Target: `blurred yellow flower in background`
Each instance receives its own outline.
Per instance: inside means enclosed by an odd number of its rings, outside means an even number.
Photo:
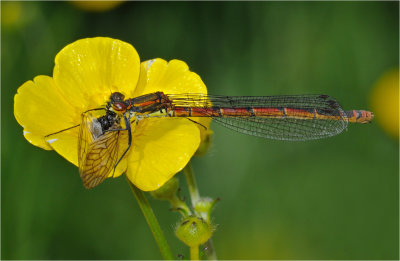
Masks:
[[[38,10],[36,5],[30,5],[28,6],[24,3],[20,1],[1,1],[1,26],[4,31],[20,29],[25,26],[29,25],[38,18]]]
[[[1,21],[2,25],[7,27],[10,26],[17,24],[21,20],[22,10],[22,4],[19,2],[2,2],[1,5]]]
[[[387,133],[394,137],[398,139],[399,137],[399,68],[389,71],[382,75],[376,83],[371,94],[371,101],[372,109],[375,115],[378,122]]]
[[[69,128],[81,124],[81,114],[87,110],[103,107],[109,100],[111,92],[119,92],[130,98],[157,91],[161,91],[165,93],[207,93],[206,87],[198,75],[190,71],[187,65],[183,61],[175,60],[168,62],[161,59],[155,59],[141,63],[139,57],[134,47],[127,43],[114,39],[102,37],[82,39],[68,45],[57,54],[52,77],[42,75],[35,77],[33,81],[27,81],[19,88],[14,100],[14,115],[18,122],[24,129],[24,136],[32,144],[47,150],[54,150],[73,164],[78,165],[78,139],[79,127]],[[200,135],[204,128],[184,118],[148,118],[137,124],[132,124],[132,145],[129,151],[119,164],[114,174],[110,172],[108,177],[116,177],[125,172],[131,182],[141,189],[147,191],[154,190],[160,187],[178,172],[184,168],[199,146],[201,140]],[[128,140],[126,131],[121,131],[120,143],[125,147]],[[46,138],[46,134],[55,134]]]
[[[98,12],[105,12],[111,10],[115,8],[124,2],[125,1],[86,1],[72,0],[74,1],[69,1],[76,7],[85,11]]]

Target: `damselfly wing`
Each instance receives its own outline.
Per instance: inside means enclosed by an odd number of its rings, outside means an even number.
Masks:
[[[179,117],[212,117],[214,121],[226,127],[242,133],[254,136],[279,140],[302,141],[323,138],[336,135],[346,129],[349,121],[348,115],[334,98],[326,95],[303,95],[281,96],[237,96],[239,97],[229,96],[201,95],[197,94],[185,94],[177,95],[173,94],[167,96],[171,100],[172,116]]]

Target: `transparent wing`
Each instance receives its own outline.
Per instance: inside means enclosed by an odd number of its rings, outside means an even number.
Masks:
[[[301,141],[308,140],[319,139],[336,135],[340,133],[345,129],[347,125],[345,121],[329,120],[299,119],[289,118],[279,119],[281,118],[254,118],[232,117],[224,117],[218,118],[214,117],[213,120],[218,123],[226,127],[239,132],[242,133],[254,136],[279,140]]]
[[[83,182],[83,185],[88,189],[95,187],[105,180],[112,170],[118,159],[118,143],[120,135],[120,131],[108,131],[103,133],[100,122],[93,116],[91,112],[82,113],[82,120],[80,128],[78,143],[78,159],[80,176]],[[111,129],[120,129],[119,123],[114,125]]]
[[[327,95],[300,95],[278,96],[223,96],[192,94],[167,94],[175,107],[205,108],[199,111],[195,114],[192,108],[192,115],[197,116],[212,117],[214,121],[226,127],[242,133],[265,138],[269,138],[279,140],[290,140],[294,141],[318,139],[336,135],[340,133],[347,128],[348,120],[346,114],[338,102],[333,98]]]

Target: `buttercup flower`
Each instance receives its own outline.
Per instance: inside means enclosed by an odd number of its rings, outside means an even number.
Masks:
[[[7,27],[11,27],[16,25],[20,23],[21,21],[23,9],[22,4],[18,2],[3,2],[1,7],[3,8],[1,20],[2,26]]]
[[[114,1],[92,1],[94,0],[89,1],[73,0],[74,1],[70,1],[70,3],[83,10],[93,12],[103,12],[111,10],[123,3],[125,1],[112,0]]]
[[[399,67],[386,72],[381,76],[375,84],[374,88],[371,94],[371,104],[374,112],[376,116],[378,122],[385,131],[393,137],[399,139]]]
[[[139,57],[135,49],[130,44],[111,38],[99,37],[79,40],[68,45],[58,53],[55,59],[55,65],[52,77],[42,75],[35,77],[33,81],[27,81],[19,88],[14,100],[14,113],[18,122],[24,129],[24,136],[32,144],[47,150],[54,150],[73,164],[78,166],[78,138],[82,113],[92,109],[103,107],[109,100],[112,92],[121,92],[127,99],[158,91],[175,94],[186,93],[207,93],[206,87],[198,75],[190,71],[185,63],[178,60],[166,61],[159,58],[140,63]],[[137,124],[132,122],[132,146],[126,155],[117,166],[114,176],[112,170],[108,177],[119,177],[124,171],[132,183],[142,190],[149,191],[157,189],[186,165],[199,146],[205,128],[198,124],[194,123],[184,118],[147,118],[142,120]],[[118,141],[120,145],[119,150],[122,151],[127,147],[128,137],[127,131],[121,131],[121,136]],[[195,118],[197,122],[209,127],[209,119]]]

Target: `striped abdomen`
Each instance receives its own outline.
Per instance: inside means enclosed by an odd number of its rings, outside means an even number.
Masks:
[[[301,119],[303,120],[307,119],[322,120],[345,120],[342,118],[347,117],[348,122],[355,123],[368,123],[373,119],[373,115],[370,111],[358,110],[344,111],[345,115],[340,115],[340,112],[332,110],[305,109],[285,108],[265,108],[257,107],[235,108],[230,108],[212,107],[208,108],[194,107],[175,107],[172,114],[173,117],[258,117],[281,118]]]

